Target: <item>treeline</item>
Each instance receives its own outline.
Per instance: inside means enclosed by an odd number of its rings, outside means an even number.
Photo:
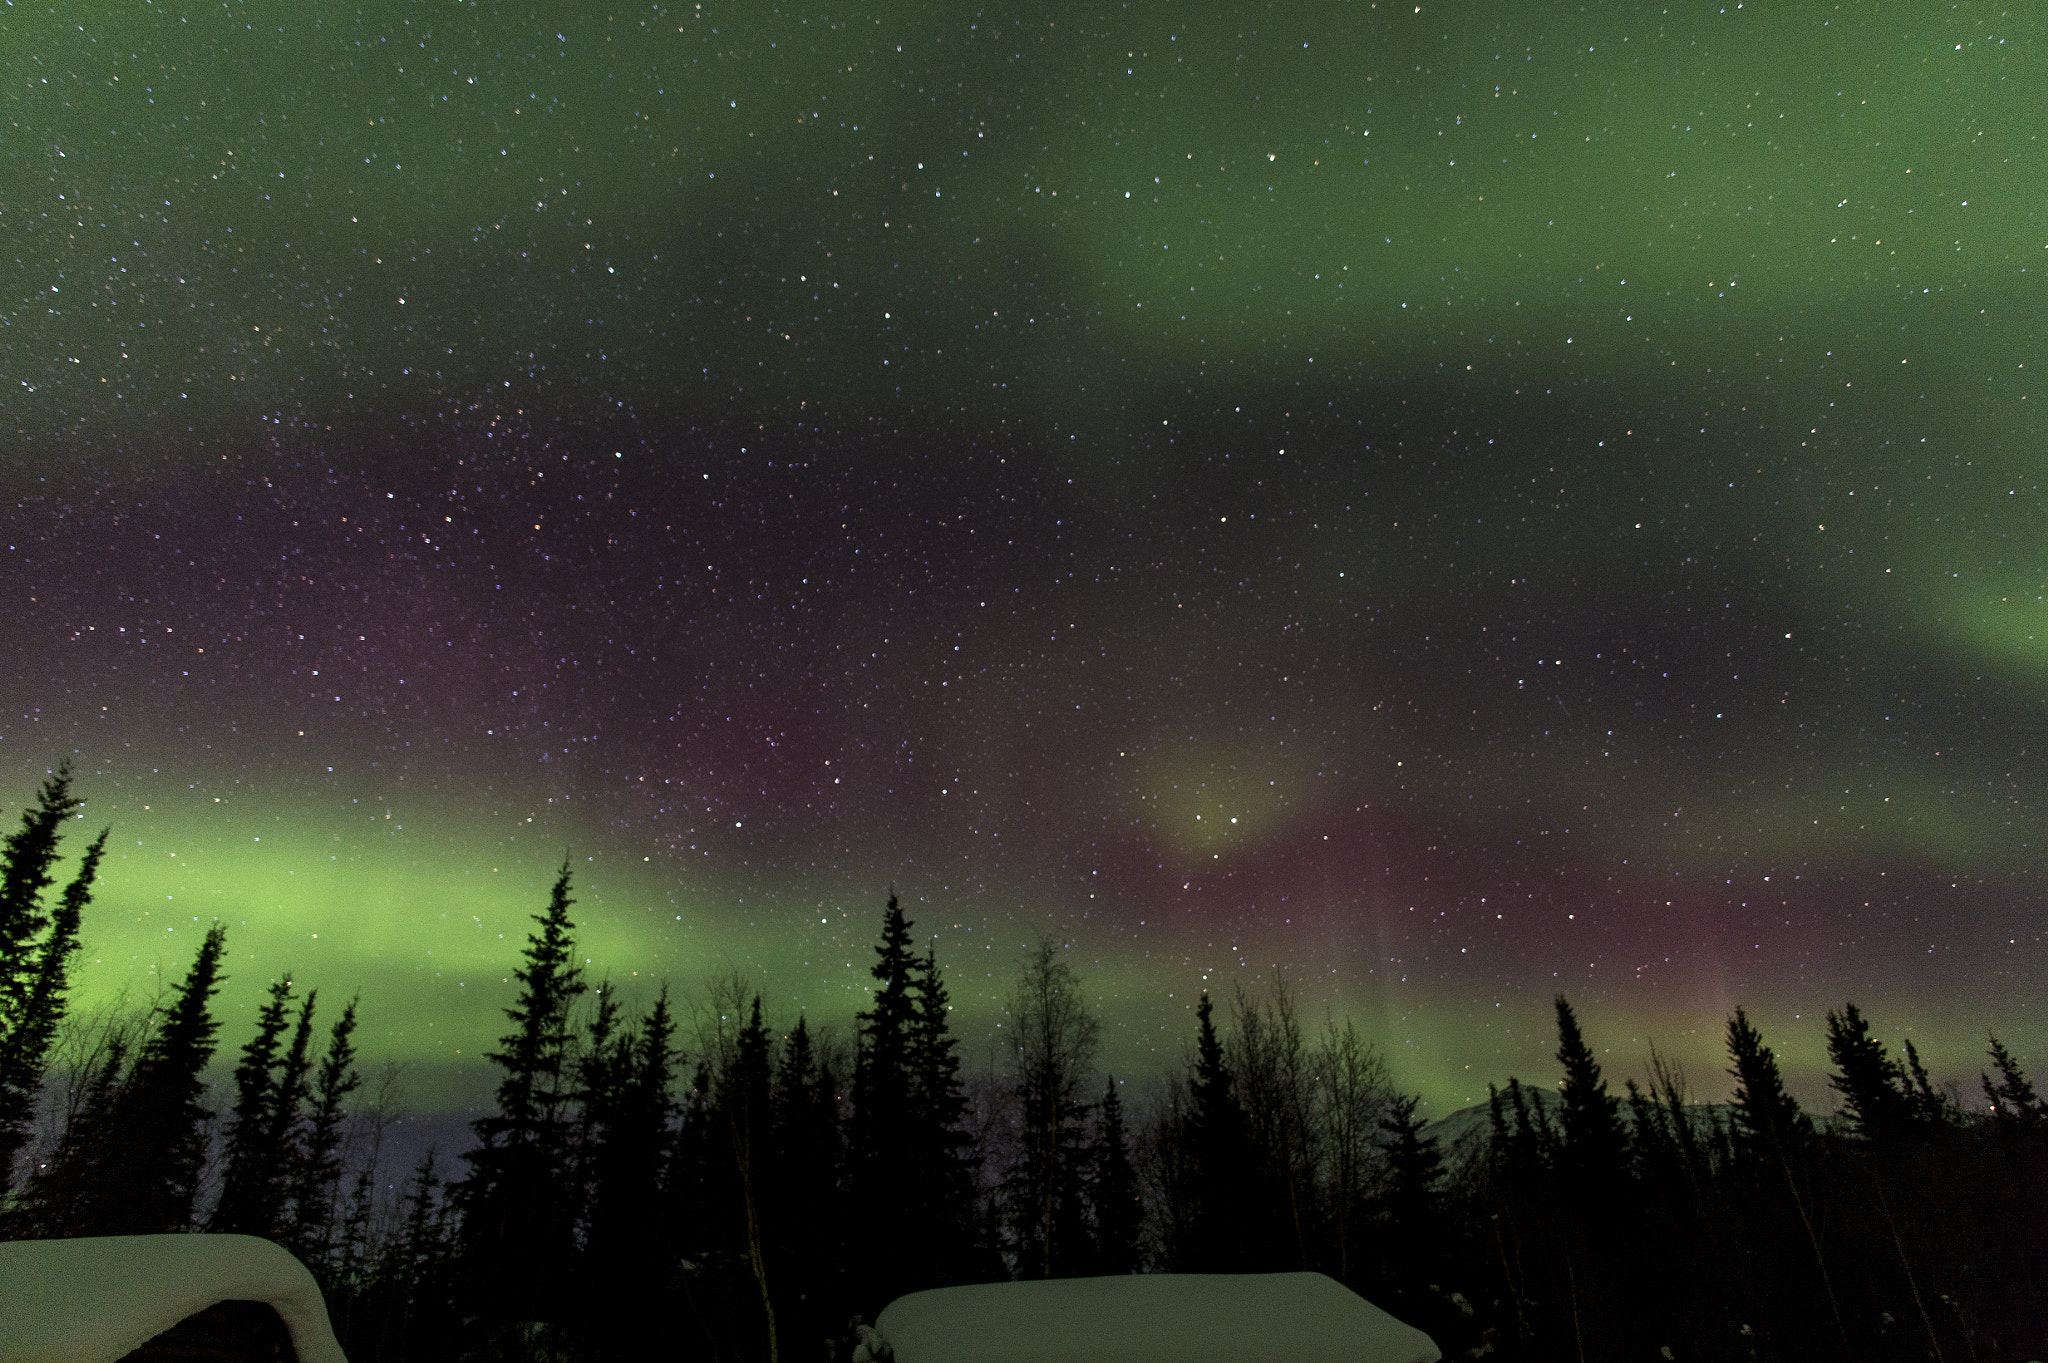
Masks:
[[[236,1063],[226,1110],[206,1106],[223,935],[209,931],[187,975],[147,1017],[66,1030],[64,977],[105,834],[50,907],[61,825],[78,808],[60,771],[0,855],[0,1233],[10,1237],[234,1229],[278,1239],[314,1269],[351,1359],[612,1360],[671,1350],[730,1360],[849,1359],[863,1318],[905,1291],[964,1282],[1151,1271],[1324,1271],[1429,1332],[1454,1356],[1541,1360],[2029,1359],[2048,1345],[2048,1265],[2038,1229],[2048,1198],[2048,1108],[1994,1037],[1979,1110],[1931,1083],[1913,1047],[1893,1058],[1852,1004],[1826,1021],[1840,1114],[1816,1120],[1787,1094],[1771,1049],[1740,1009],[1727,1027],[1732,1102],[1697,1104],[1681,1072],[1652,1053],[1647,1080],[1612,1093],[1566,999],[1557,999],[1560,1082],[1495,1088],[1489,1109],[1427,1125],[1350,1023],[1305,1026],[1287,989],[1199,1004],[1187,1065],[1136,1096],[1097,1068],[1099,1030],[1073,969],[1049,941],[1020,962],[997,1064],[965,1073],[941,965],[892,896],[884,910],[869,1005],[846,1036],[803,1016],[771,1021],[743,980],[727,978],[684,1007],[664,990],[637,1016],[579,966],[566,862],[527,940],[498,1050],[496,1102],[455,1161],[429,1154],[404,1178],[384,1177],[353,1051],[354,1003],[323,1030],[289,978],[273,984]],[[60,1073],[48,1071],[60,1035],[74,1042]]]
[[[1992,1036],[1979,1112],[1932,1084],[1911,1042],[1894,1058],[1853,1003],[1826,1016],[1826,1045],[1841,1112],[1817,1121],[1786,1091],[1773,1050],[1739,1007],[1725,1027],[1733,1100],[1714,1106],[1692,1104],[1682,1072],[1652,1052],[1647,1082],[1611,1092],[1565,998],[1556,999],[1562,1081],[1545,1093],[1518,1083],[1492,1091],[1485,1133],[1466,1146],[1443,1190],[1442,1235],[1417,1241],[1417,1265],[1441,1265],[1446,1279],[1466,1283],[1462,1325],[1447,1319],[1442,1333],[1515,1358],[2020,1360],[2039,1357],[2048,1341],[2048,1261],[2040,1231],[2048,1194],[2048,1110],[2007,1048]]]

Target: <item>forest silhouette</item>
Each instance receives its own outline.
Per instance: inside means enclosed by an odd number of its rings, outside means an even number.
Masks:
[[[183,978],[146,1012],[73,1018],[67,977],[108,835],[101,833],[57,890],[63,828],[81,806],[60,768],[0,850],[0,1239],[231,1230],[277,1240],[313,1270],[350,1359],[611,1360],[670,1350],[737,1362],[850,1358],[860,1322],[905,1291],[963,1283],[1124,1273],[1322,1271],[1435,1337],[1447,1356],[1522,1360],[2029,1360],[2048,1350],[2048,1261],[2039,1231],[2048,1196],[2048,1109],[2007,1047],[1990,1036],[1980,1102],[1933,1084],[1910,1041],[1895,1058],[1854,1003],[1825,1018],[1836,1114],[1807,1114],[1787,1090],[1771,1047],[1740,1007],[1726,1022],[1728,1097],[1701,1102],[1678,1068],[1652,1052],[1646,1076],[1613,1091],[1565,996],[1556,997],[1558,1081],[1491,1085],[1487,1109],[1428,1124],[1351,1021],[1305,1026],[1285,985],[1199,1004],[1186,1065],[1137,1089],[1097,1070],[1098,1028],[1072,964],[1050,939],[1019,962],[1002,1065],[964,1075],[941,963],[891,893],[881,916],[869,1006],[845,1030],[804,1016],[772,1021],[744,978],[727,976],[682,1009],[666,988],[638,1015],[580,965],[567,860],[525,940],[493,1065],[496,1094],[468,1149],[395,1174],[382,1168],[382,1109],[366,1092],[355,1051],[356,1001],[325,1023],[315,990],[277,979],[238,1050],[221,1107],[210,1105],[226,930],[210,928]]]

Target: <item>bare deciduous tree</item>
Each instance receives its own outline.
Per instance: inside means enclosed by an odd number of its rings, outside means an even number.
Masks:
[[[1341,1025],[1329,1018],[1314,1058],[1318,1095],[1317,1110],[1322,1139],[1324,1193],[1342,1280],[1352,1282],[1366,1202],[1385,1163],[1378,1130],[1393,1094],[1383,1057],[1348,1017]]]
[[[1064,1265],[1064,1256],[1083,1244],[1081,1183],[1087,1104],[1080,1096],[1091,1073],[1100,1029],[1081,996],[1077,975],[1059,956],[1060,947],[1049,939],[1043,939],[1025,960],[1012,1007],[1016,1038],[1015,1090],[1021,1116],[1021,1158],[1012,1178],[1012,1197],[1021,1271],[1030,1276],[1050,1277]]]

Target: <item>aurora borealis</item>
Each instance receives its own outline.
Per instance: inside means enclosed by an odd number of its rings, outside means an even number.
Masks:
[[[5,404],[5,819],[62,756],[112,842],[86,936],[85,1002],[147,996],[216,915],[230,924],[229,1036],[277,972],[362,1002],[364,1049],[411,1065],[418,1106],[469,1092],[526,927],[565,851],[575,860],[585,954],[629,990],[747,970],[777,1011],[849,1024],[892,882],[946,965],[971,1055],[983,1055],[1022,950],[1043,931],[1071,941],[1120,1068],[1178,1058],[1195,990],[1287,975],[1312,1009],[1354,1013],[1437,1112],[1551,1070],[1550,998],[1563,988],[1618,1078],[1656,1041],[1718,1097],[1720,1022],[1740,1001],[1821,1104],[1821,1012],[1850,998],[1946,1077],[1973,1084],[1985,1027],[2042,1064],[2048,527],[2041,488],[2048,69],[2039,17],[1995,6],[1414,4],[530,7],[372,0],[357,8],[24,5],[0,11],[0,382]]]

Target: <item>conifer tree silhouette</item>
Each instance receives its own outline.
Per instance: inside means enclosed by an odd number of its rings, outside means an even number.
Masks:
[[[284,1243],[317,1271],[334,1249],[334,1232],[341,1209],[338,1200],[342,1174],[347,1100],[363,1081],[355,1066],[354,1034],[358,1001],[352,998],[330,1029],[327,1046],[312,1086],[311,1101],[295,1166],[289,1171],[290,1220]]]
[[[1908,1104],[1918,1123],[1923,1127],[1934,1128],[1952,1125],[1960,1119],[1959,1111],[1953,1101],[1943,1092],[1934,1087],[1911,1038],[1903,1042],[1905,1071],[1909,1081]]]
[[[1234,1091],[1234,1083],[1213,1019],[1213,1003],[1205,990],[1198,1004],[1196,1064],[1189,1080],[1188,1159],[1193,1206],[1188,1243],[1175,1253],[1179,1272],[1240,1272],[1253,1266],[1256,1209],[1251,1202],[1252,1186],[1244,1175],[1251,1166],[1252,1150],[1248,1123]]]
[[[853,1211],[863,1226],[864,1251],[853,1266],[859,1277],[863,1312],[871,1315],[922,1273],[914,1205],[921,1193],[916,1157],[911,1048],[917,1008],[913,990],[916,962],[911,946],[910,925],[893,890],[887,901],[872,976],[877,982],[870,1008],[858,1014],[849,1177]]]
[[[270,1236],[272,1229],[272,1199],[280,1160],[271,1142],[274,1110],[279,1097],[280,1043],[287,1026],[293,986],[289,972],[271,984],[266,1003],[259,1009],[256,1033],[243,1047],[235,1073],[236,1098],[227,1121],[222,1192],[209,1226],[212,1231]]]
[[[471,1123],[479,1144],[464,1155],[470,1171],[454,1190],[461,1212],[463,1297],[488,1325],[555,1318],[574,1248],[573,1055],[572,1007],[588,988],[574,954],[570,868],[566,856],[553,885],[548,907],[535,917],[515,978],[521,987],[516,1002],[504,1011],[514,1027],[486,1057],[503,1072],[496,1093],[497,1110]]]
[[[1626,1138],[1619,1114],[1620,1100],[1609,1091],[1600,1066],[1585,1043],[1569,1001],[1561,994],[1554,999],[1560,1041],[1557,1057],[1565,1071],[1558,1095],[1559,1121],[1562,1138],[1562,1174],[1578,1186],[1582,1196],[1592,1195],[1597,1188],[1604,1194],[1616,1185],[1626,1169]]]
[[[1999,1075],[1995,1084],[1988,1073],[1980,1076],[1983,1089],[1995,1117],[2048,1125],[2048,1105],[2039,1100],[2031,1083],[2018,1062],[1994,1033],[1990,1038],[1987,1053]]]
[[[1910,1085],[1903,1067],[1889,1056],[1854,1003],[1848,1003],[1840,1013],[1830,1010],[1827,1015],[1827,1053],[1836,1067],[1829,1084],[1841,1095],[1855,1134],[1866,1141],[1883,1141],[1903,1135],[1916,1125]]]
[[[1388,1186],[1383,1202],[1403,1239],[1416,1244],[1432,1234],[1440,1219],[1443,1158],[1438,1138],[1427,1131],[1427,1123],[1418,1117],[1419,1095],[1399,1095],[1392,1100],[1380,1124],[1387,1137],[1386,1147]]]
[[[1095,1111],[1095,1125],[1089,1153],[1088,1191],[1093,1235],[1093,1256],[1089,1271],[1100,1276],[1137,1272],[1144,1213],[1138,1174],[1132,1159],[1129,1135],[1114,1075],[1109,1077]]]
[[[1735,1080],[1733,1150],[1736,1159],[1746,1165],[1759,1186],[1781,1187],[1796,1218],[1828,1302],[1837,1340],[1846,1348],[1847,1338],[1834,1285],[1814,1214],[1807,1169],[1815,1138],[1812,1123],[1785,1087],[1774,1053],[1739,1006],[1727,1026],[1727,1046],[1733,1066],[1728,1072]]]
[[[929,945],[911,980],[913,1007],[907,1057],[910,1074],[912,1120],[920,1134],[927,1175],[944,1188],[934,1194],[956,1206],[973,1179],[965,1161],[969,1139],[960,1128],[968,1106],[959,1078],[958,1040],[951,1035],[949,996],[934,948]]]
[[[1733,1098],[1737,1153],[1775,1164],[1789,1160],[1811,1134],[1811,1124],[1784,1085],[1775,1055],[1741,1008],[1737,1008],[1727,1024],[1727,1046],[1732,1064],[1728,1072],[1735,1081]]]
[[[208,1113],[202,1074],[215,1051],[218,1026],[209,1006],[222,981],[219,969],[225,942],[225,927],[216,924],[207,931],[191,966],[124,1079],[111,1085],[99,1110],[78,1115],[87,1128],[77,1147],[87,1166],[58,1180],[75,1188],[78,1198],[63,1218],[62,1234],[93,1235],[171,1233],[191,1229],[206,1150]]]
[[[772,1230],[770,1238],[785,1268],[785,1337],[792,1351],[833,1334],[852,1308],[845,1303],[845,1231],[838,1175],[843,1163],[838,1111],[841,1079],[829,1054],[821,1054],[806,1017],[801,1012],[779,1053],[772,1097],[774,1142],[779,1175],[767,1192]]]
[[[12,1189],[15,1162],[28,1140],[48,1053],[67,1008],[68,962],[77,949],[82,915],[89,902],[108,834],[104,829],[86,851],[79,868],[52,910],[43,909],[42,894],[55,881],[52,872],[61,847],[61,826],[83,803],[70,793],[70,769],[67,761],[40,787],[35,804],[24,812],[21,827],[0,846],[0,1199]]]
[[[686,1233],[677,1220],[695,1213],[668,1197],[669,1156],[676,1105],[671,1089],[677,1062],[668,988],[664,985],[641,1023],[606,1039],[600,1020],[593,1020],[587,1063],[605,1054],[604,1063],[586,1071],[585,1101],[593,1130],[593,1144],[586,1152],[587,1206],[582,1298],[584,1328],[599,1357],[635,1357],[654,1351],[669,1327],[660,1314],[678,1256],[676,1246]]]
[[[766,1352],[769,1363],[779,1363],[781,1350],[765,1214],[768,1189],[775,1183],[776,1172],[771,1132],[771,1040],[762,1018],[760,995],[753,996],[749,1021],[739,1032],[728,1072],[721,1079],[719,1102],[724,1114],[731,1162],[738,1178],[745,1257],[759,1298],[765,1329]]]

